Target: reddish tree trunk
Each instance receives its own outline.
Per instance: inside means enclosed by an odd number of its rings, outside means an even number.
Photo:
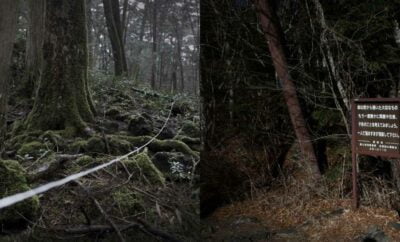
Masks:
[[[279,79],[281,80],[282,84],[284,98],[287,105],[292,124],[302,153],[304,157],[309,163],[312,174],[315,178],[321,177],[315,152],[302,112],[294,83],[290,75],[283,45],[284,37],[277,17],[273,10],[270,0],[255,0],[257,11],[265,36],[276,72]]]

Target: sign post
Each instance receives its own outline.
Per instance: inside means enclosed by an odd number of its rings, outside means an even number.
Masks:
[[[366,98],[362,99],[354,99],[352,103],[352,178],[353,190],[352,194],[353,204],[353,208],[358,208],[358,203],[357,172],[357,157],[362,154],[379,157],[400,158],[400,98]]]

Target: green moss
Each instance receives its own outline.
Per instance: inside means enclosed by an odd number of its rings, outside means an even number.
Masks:
[[[54,146],[59,147],[63,147],[65,144],[64,140],[61,134],[61,132],[57,131],[49,131],[51,130],[44,132],[39,138],[44,141],[48,141],[52,143]]]
[[[42,153],[42,151],[47,149],[47,146],[44,144],[40,142],[36,141],[31,141],[33,142],[26,143],[24,144],[18,149],[17,154],[21,156],[23,156],[27,154],[33,155],[37,155],[41,153]]]
[[[87,143],[84,148],[86,152],[101,153],[106,153],[105,150],[106,149],[105,144],[101,138],[99,137],[91,137],[87,142]]]
[[[70,146],[69,144],[68,150],[72,152],[77,153],[84,152],[84,148],[86,147],[87,143],[87,141],[80,138],[76,139]]]
[[[132,148],[132,144],[129,141],[119,138],[116,136],[107,136],[110,148],[110,152],[115,155],[118,155],[125,154],[131,151],[133,147]]]
[[[139,211],[143,210],[143,201],[141,196],[125,187],[122,187],[122,188],[112,193],[112,196],[118,207],[124,216],[129,215],[135,214]]]
[[[92,137],[88,140],[84,140],[80,138],[76,139],[68,148],[71,152],[78,153],[86,152],[99,153],[106,153],[105,143],[103,141],[100,137]]]
[[[81,157],[79,157],[76,161],[76,163],[80,166],[85,166],[93,162],[94,160],[91,156],[85,155]]]
[[[158,170],[151,160],[147,154],[147,152],[142,152],[131,159],[127,160],[124,161],[124,163],[128,169],[132,172],[138,172],[145,176],[152,184],[165,184],[165,178],[163,174]]]
[[[182,129],[183,133],[188,136],[193,138],[196,137],[200,137],[200,130],[199,126],[194,123],[195,122],[189,121],[185,121],[183,124]]]
[[[27,183],[25,175],[26,175],[25,171],[22,167],[17,161],[11,160],[0,160],[0,175],[2,178],[0,184],[0,197],[4,197],[12,195],[16,193],[22,192],[26,191],[30,189]],[[23,217],[30,219],[35,217],[39,208],[39,200],[37,196],[23,201],[5,209],[0,212],[0,226],[11,226],[18,223],[26,221]]]

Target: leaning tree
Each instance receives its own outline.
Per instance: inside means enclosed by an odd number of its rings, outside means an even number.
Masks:
[[[43,72],[35,100],[34,106],[26,121],[26,128],[30,130],[65,130],[67,135],[74,135],[80,132],[87,130],[87,123],[93,121],[95,112],[89,91],[87,70],[88,64],[87,34],[86,17],[85,0],[47,0],[46,5],[45,28],[45,36],[43,46]]]

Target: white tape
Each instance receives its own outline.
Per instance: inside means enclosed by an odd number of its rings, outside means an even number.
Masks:
[[[169,120],[171,115],[174,102],[171,105],[171,109],[167,118],[164,124],[157,134],[153,137],[146,143],[140,147],[124,155],[117,158],[106,163],[76,174],[71,175],[62,179],[45,184],[33,189],[10,196],[0,199],[0,209],[7,207],[24,200],[34,196],[45,192],[49,190],[63,185],[69,182],[80,178],[96,171],[100,170],[113,164],[126,158],[135,153],[137,153],[155,140],[159,136],[166,126]]]

